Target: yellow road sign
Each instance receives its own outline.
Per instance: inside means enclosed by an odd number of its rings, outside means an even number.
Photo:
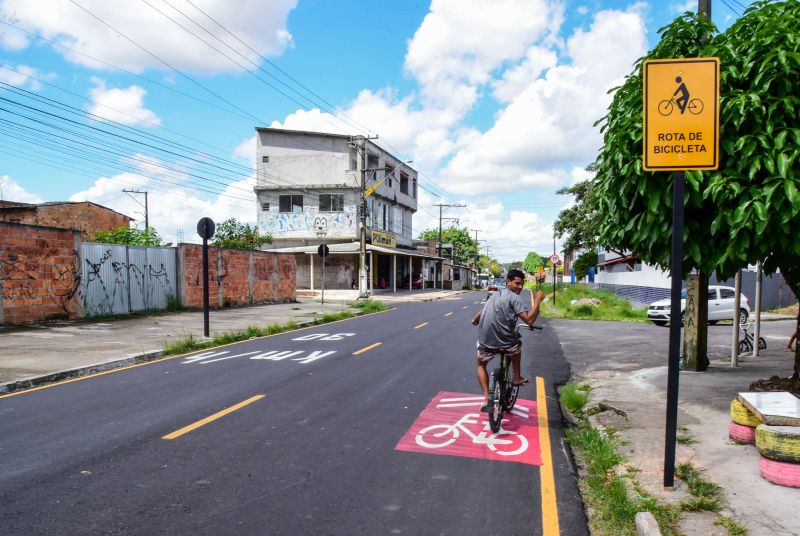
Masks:
[[[719,58],[693,58],[646,60],[643,67],[644,98],[643,167],[647,171],[701,169],[713,170],[719,167]]]

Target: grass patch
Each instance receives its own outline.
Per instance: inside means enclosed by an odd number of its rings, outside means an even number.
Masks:
[[[722,515],[715,521],[715,525],[719,525],[726,528],[730,536],[747,536],[748,530],[745,526],[733,519],[726,516]]]
[[[676,439],[676,440],[678,444],[689,445],[694,444],[698,442],[696,439],[689,435],[678,435]]]
[[[595,290],[585,285],[578,285],[565,286],[557,290],[555,303],[552,299],[552,284],[548,295],[550,299],[542,304],[541,311],[544,317],[555,318],[605,320],[647,322],[646,309],[633,309],[629,301],[623,299],[608,291],[600,290]],[[572,300],[593,299],[600,300],[600,305],[582,304],[571,305]]]
[[[684,463],[676,465],[675,475],[680,479],[686,483],[689,492],[693,498],[681,504],[682,509],[688,511],[707,511],[718,512],[721,506],[722,496],[722,490],[718,485],[705,478],[699,470],[692,463]]]
[[[593,533],[626,536],[636,536],[635,516],[638,511],[651,511],[656,518],[664,535],[673,536],[678,534],[673,528],[679,516],[679,512],[673,508],[661,506],[656,499],[643,493],[633,481],[627,482],[617,472],[615,468],[625,460],[616,450],[619,441],[613,436],[602,432],[584,423],[579,428],[567,431],[567,439],[586,468],[587,474],[580,481],[581,492],[589,512],[589,521]],[[630,485],[635,493],[628,491]]]
[[[582,412],[582,409],[588,400],[588,396],[589,386],[585,384],[580,385],[572,383],[568,383],[561,388],[559,392],[559,397],[561,402],[571,413],[576,414]]]
[[[250,326],[243,330],[230,331],[216,334],[211,340],[201,341],[192,335],[170,342],[165,342],[163,348],[163,356],[188,353],[247,340],[254,338],[277,334],[297,329],[297,322],[290,321],[283,324],[274,323],[265,327]],[[333,313],[326,313],[312,321],[313,326],[351,318],[365,314],[386,310],[387,306],[381,302],[373,300],[365,300],[353,306],[360,310],[356,312],[345,310]]]
[[[388,309],[388,306],[382,302],[372,299],[368,299],[364,300],[360,300],[349,304],[350,307],[359,308],[362,312],[362,314],[367,314],[371,313],[384,311]]]
[[[180,300],[177,296],[173,295],[169,295],[167,298],[166,311],[171,312],[177,312],[182,311],[185,309],[182,304]]]

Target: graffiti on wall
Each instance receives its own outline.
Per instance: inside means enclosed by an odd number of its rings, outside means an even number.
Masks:
[[[0,257],[0,294],[3,299],[12,303],[17,300],[33,300],[41,297],[58,306],[65,313],[69,313],[69,304],[80,292],[81,276],[76,270],[74,261],[63,260],[63,250],[47,247],[39,249],[24,248],[28,251],[22,251],[3,241],[0,245],[0,250],[9,251],[7,255]],[[72,254],[77,257],[77,252],[73,250]]]
[[[336,238],[341,237],[351,237],[356,235],[357,219],[353,206],[342,212],[320,212],[315,208],[304,209],[303,212],[293,213],[268,212],[260,214],[258,223],[261,231],[269,234],[276,238],[307,237],[315,237],[315,236]]]
[[[83,264],[82,298],[78,304],[86,316],[102,314],[122,314],[137,311],[166,308],[169,298],[176,296],[174,249],[168,248],[128,248],[124,246],[101,244],[83,244]]]

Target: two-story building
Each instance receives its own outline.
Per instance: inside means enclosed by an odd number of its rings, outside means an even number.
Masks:
[[[257,127],[257,179],[255,189],[258,206],[258,227],[261,232],[270,234],[273,239],[270,249],[297,253],[297,288],[318,288],[321,283],[320,259],[315,257],[319,245],[325,243],[332,253],[326,260],[325,287],[331,289],[350,289],[357,286],[358,273],[362,184],[367,195],[366,207],[367,269],[370,288],[412,288],[416,273],[431,281],[428,286],[441,286],[441,263],[438,257],[416,251],[412,241],[412,218],[417,209],[418,179],[417,171],[370,140],[346,135]],[[432,262],[437,266],[432,277],[424,267]]]

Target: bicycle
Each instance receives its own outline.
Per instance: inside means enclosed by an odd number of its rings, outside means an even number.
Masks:
[[[488,403],[489,407],[489,424],[492,432],[496,433],[500,430],[504,412],[513,410],[516,402],[521,385],[515,385],[510,373],[511,367],[511,360],[506,349],[500,349],[500,363],[492,372],[490,378],[489,399]],[[542,327],[536,326],[528,326],[532,330],[542,330]]]
[[[674,110],[675,101],[674,97],[667,100],[666,99],[660,102],[658,106],[658,112],[663,116],[669,116]],[[694,115],[702,113],[704,106],[702,100],[698,99],[691,99],[688,103],[686,107],[687,110]]]
[[[740,340],[738,347],[738,352],[740,355],[746,352],[752,352],[754,348],[754,337],[747,331],[751,324],[740,324],[740,328],[744,331],[744,339]],[[763,350],[767,349],[767,345],[765,340],[763,337],[759,337],[759,349]]]

